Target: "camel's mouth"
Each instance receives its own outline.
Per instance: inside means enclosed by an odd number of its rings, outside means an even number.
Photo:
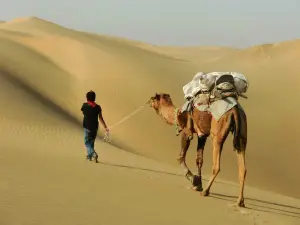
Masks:
[[[150,107],[153,107],[153,103],[154,103],[153,99],[151,99],[147,101],[146,104],[147,105]]]
[[[158,111],[158,107],[156,105],[154,101],[152,101],[147,105],[151,108],[152,108],[157,112]]]
[[[157,114],[159,114],[159,109],[158,105],[157,98],[155,95],[154,97],[152,97],[148,100],[147,104],[149,107],[154,109]]]

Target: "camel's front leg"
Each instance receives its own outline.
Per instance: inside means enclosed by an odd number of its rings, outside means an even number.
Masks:
[[[186,178],[192,182],[193,182],[193,175],[189,168],[188,167],[186,163],[186,154],[188,149],[190,145],[190,141],[186,134],[183,132],[181,137],[181,151],[179,155],[178,161],[182,167],[183,167],[185,172]]]
[[[201,172],[203,164],[203,156],[205,144],[206,144],[207,136],[198,136],[197,153],[196,159],[196,163],[198,170],[198,175],[196,176],[194,176],[194,180],[193,184],[194,186],[197,191],[201,191],[203,190],[202,185],[202,177]]]

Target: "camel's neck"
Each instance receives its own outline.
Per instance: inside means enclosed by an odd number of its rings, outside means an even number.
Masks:
[[[175,115],[176,111],[176,107],[172,105],[170,106],[164,106],[159,109],[159,115],[165,120],[167,124],[174,125],[175,117],[176,116],[178,115]]]

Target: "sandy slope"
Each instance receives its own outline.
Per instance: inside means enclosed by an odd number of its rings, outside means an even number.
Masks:
[[[207,224],[259,224],[267,222],[274,224],[298,224],[300,217],[300,201],[286,196],[299,197],[300,184],[296,173],[299,169],[296,147],[296,127],[299,123],[296,116],[300,109],[294,102],[300,94],[288,90],[296,89],[298,66],[291,63],[296,62],[297,54],[290,50],[297,47],[297,41],[261,48],[256,47],[244,50],[214,49],[198,52],[191,49],[190,56],[187,50],[182,54],[174,48],[156,47],[136,42],[74,31],[34,18],[26,18],[0,24],[0,98],[3,106],[0,111],[1,133],[1,190],[0,223],[5,224],[52,224],[197,224],[202,220]],[[227,205],[237,197],[237,185],[220,181],[213,189],[214,198],[202,198],[196,193],[187,190],[187,183],[181,175],[181,169],[175,162],[179,149],[179,138],[175,137],[174,129],[164,124],[148,107],[129,120],[111,130],[113,142],[118,148],[99,142],[98,147],[102,164],[88,164],[84,159],[84,152],[79,121],[81,117],[79,109],[86,91],[92,88],[98,92],[98,102],[102,105],[107,123],[112,125],[137,108],[156,92],[169,92],[179,106],[182,102],[182,87],[198,70],[226,70],[242,71],[250,78],[249,100],[241,101],[249,116],[248,179],[246,184],[258,189],[246,187],[246,203],[250,209],[241,211]],[[221,172],[217,180],[228,179],[237,182],[236,160],[230,146],[231,137],[224,151]],[[209,175],[211,164],[211,151],[208,143],[205,159],[204,172]],[[194,170],[195,142],[188,156],[190,165]],[[211,60],[191,60],[197,55]],[[266,192],[259,189],[269,189],[282,195]],[[146,157],[138,156],[127,151],[136,152]],[[271,77],[272,83],[265,85]]]
[[[238,185],[219,180],[214,187],[215,191],[211,198],[202,198],[196,193],[188,190],[179,170],[143,157],[121,151],[98,140],[97,147],[101,160],[100,164],[89,163],[83,159],[84,153],[82,146],[82,134],[77,124],[55,107],[42,101],[39,96],[31,92],[17,82],[2,74],[0,77],[1,101],[6,107],[2,109],[0,119],[1,125],[0,134],[2,138],[1,142],[0,169],[1,173],[0,188],[1,197],[0,214],[0,224],[6,225],[15,224],[141,224],[198,224],[202,221],[206,224],[262,224],[266,223],[275,224],[297,224],[299,220],[300,201],[250,188],[246,188],[248,209],[238,209],[230,205],[235,201]]]

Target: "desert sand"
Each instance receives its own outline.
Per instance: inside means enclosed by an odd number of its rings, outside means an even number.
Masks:
[[[84,224],[123,225],[214,224],[219,225],[300,224],[300,192],[298,134],[300,108],[298,91],[300,66],[298,62],[300,41],[295,40],[240,49],[217,47],[185,47],[157,46],[121,38],[75,31],[35,17],[28,17],[0,23],[0,97],[1,101],[0,118],[0,174],[0,225],[59,225]],[[245,200],[246,208],[238,208],[232,205],[238,196],[238,177],[236,156],[232,149],[232,135],[228,138],[223,152],[221,170],[211,190],[211,196],[205,197],[189,189],[190,185],[183,175],[182,169],[177,163],[176,159],[180,150],[180,137],[176,137],[174,127],[166,125],[151,108],[146,107],[129,119],[111,129],[111,144],[97,139],[96,147],[99,157],[99,164],[85,160],[80,108],[88,90],[93,89],[97,94],[97,102],[103,107],[103,116],[110,127],[142,105],[157,92],[169,93],[178,107],[183,103],[182,87],[199,71],[226,71],[242,72],[249,80],[248,99],[240,99],[248,117],[249,134],[246,158],[248,172],[246,177]],[[203,170],[205,186],[211,172],[211,143],[206,144]],[[194,139],[188,154],[188,165],[195,171],[196,143]],[[99,134],[103,137],[103,127]]]

